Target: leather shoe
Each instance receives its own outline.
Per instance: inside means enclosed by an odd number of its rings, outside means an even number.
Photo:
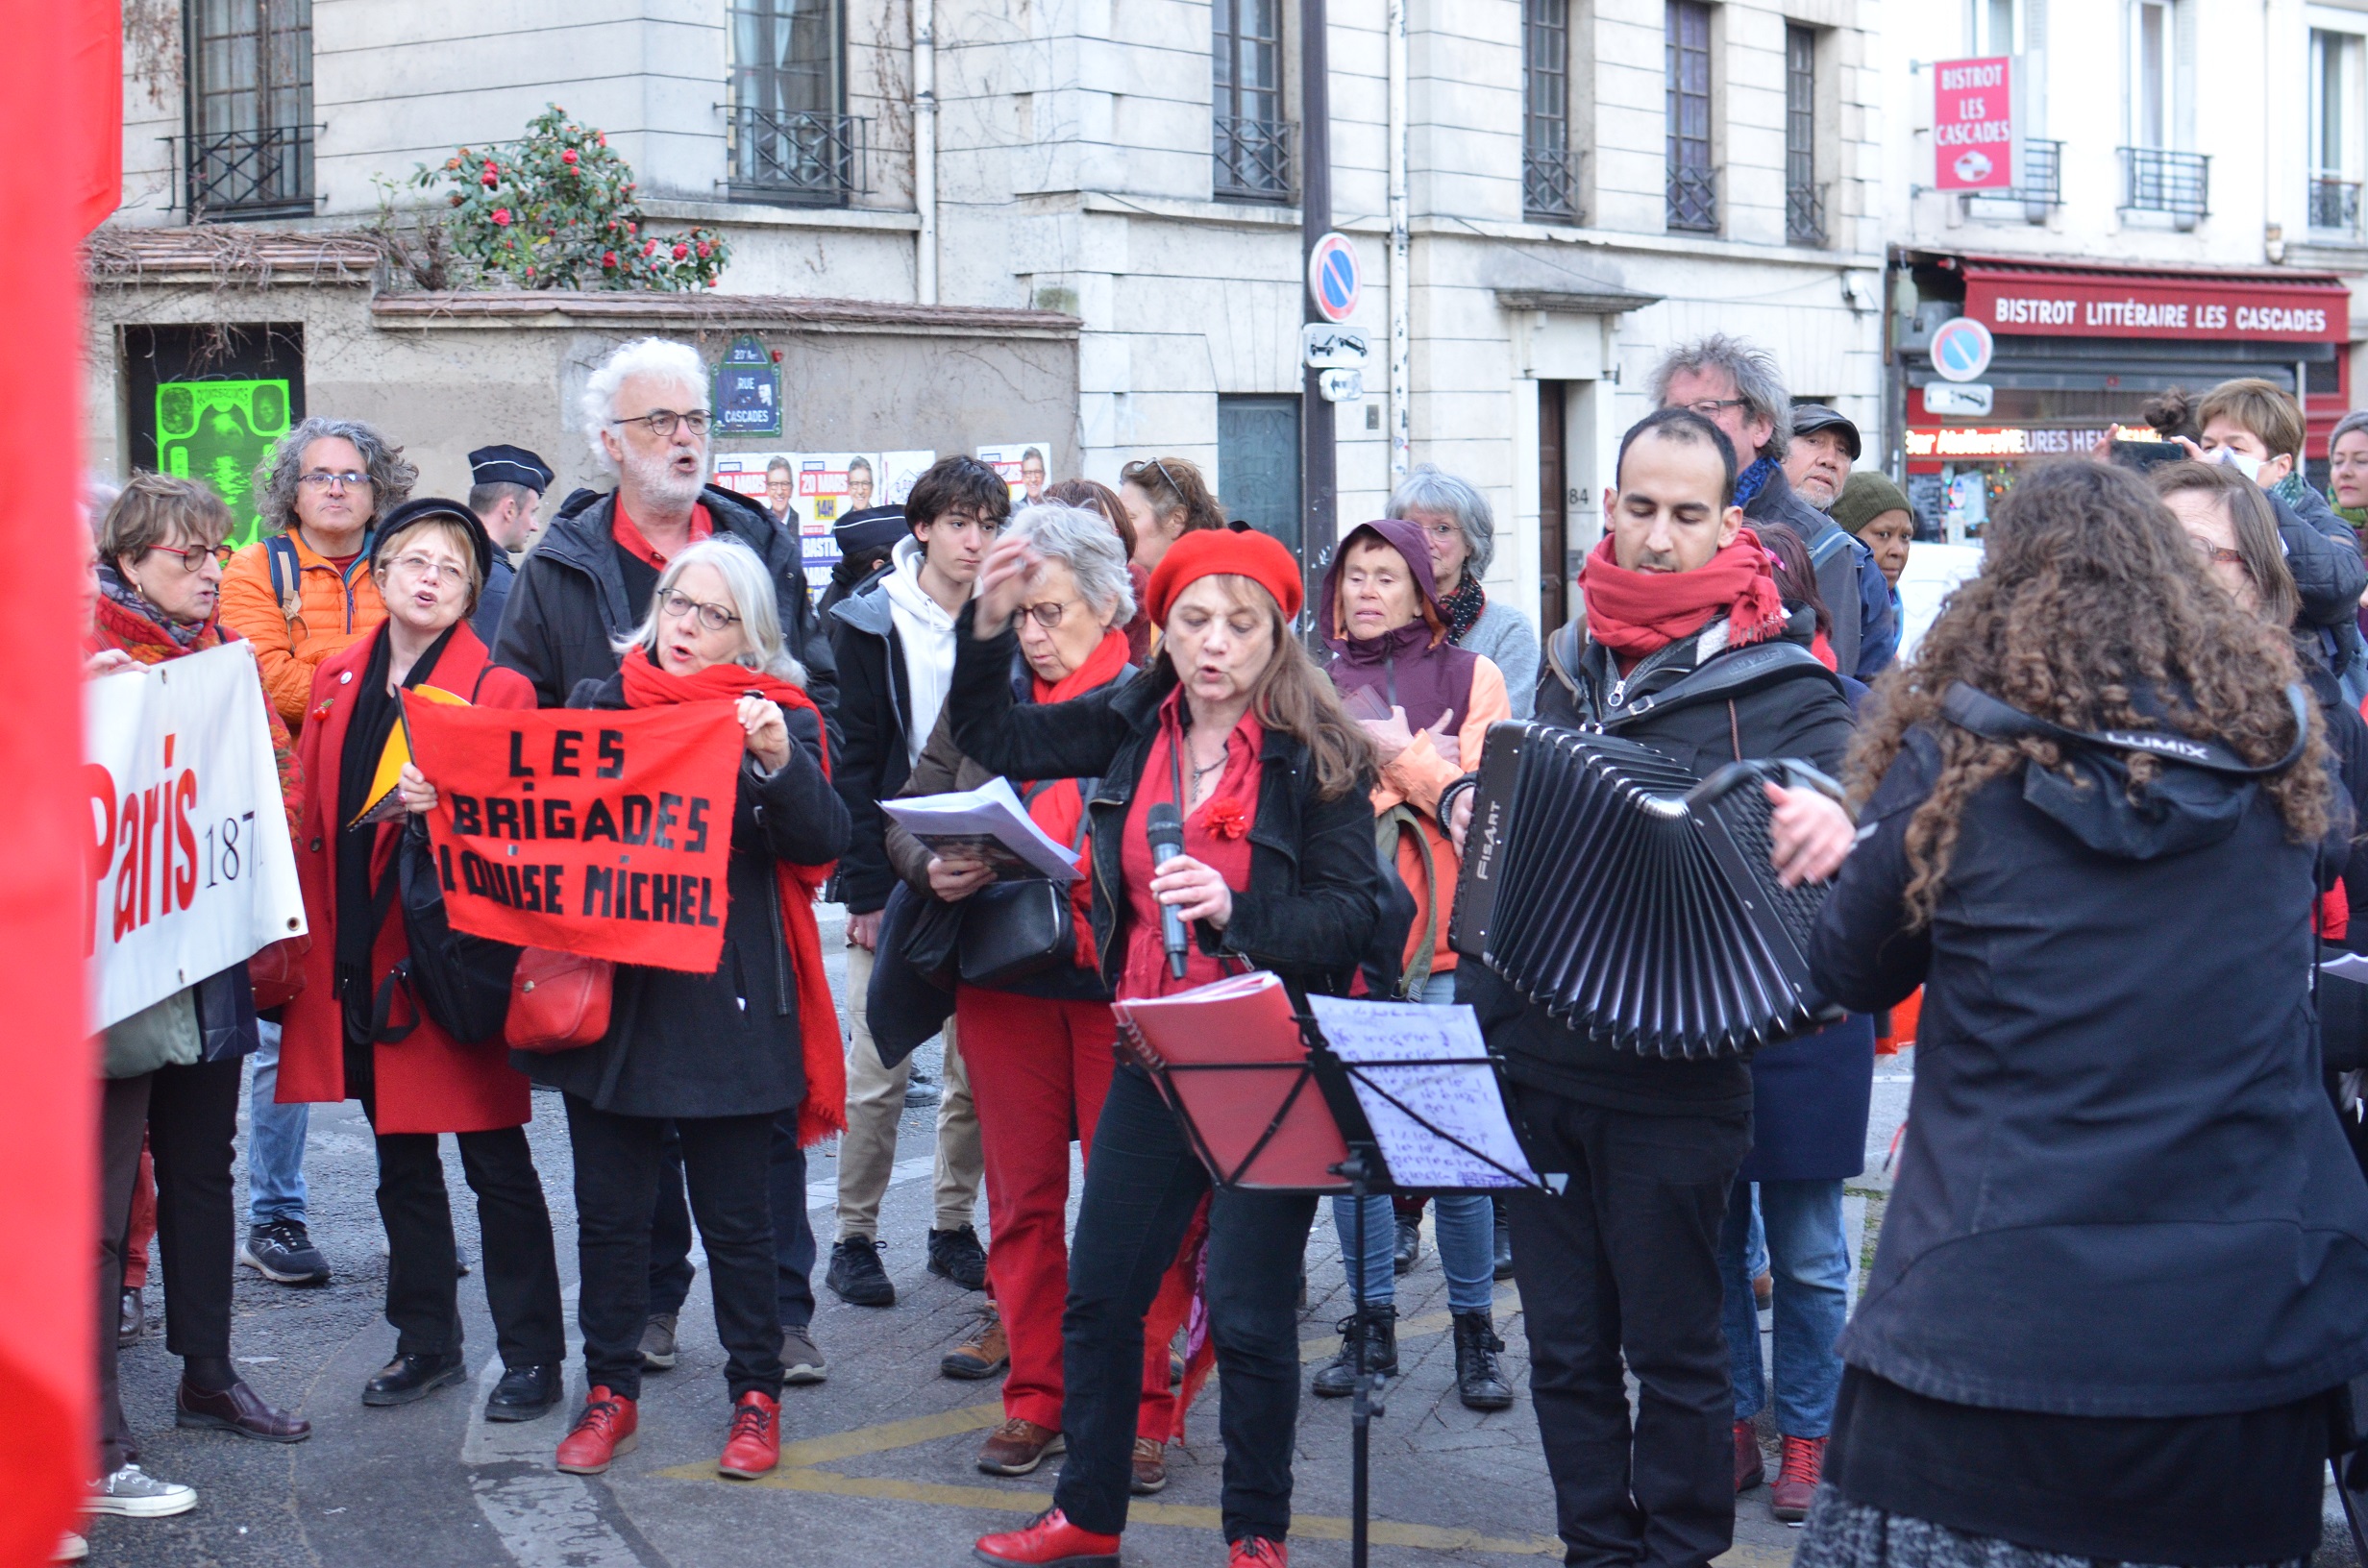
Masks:
[[[245,1437],[279,1443],[298,1443],[312,1435],[309,1422],[268,1405],[242,1381],[220,1392],[210,1392],[193,1387],[185,1377],[176,1397],[176,1425],[185,1428],[225,1430]]]
[[[718,1465],[720,1475],[740,1479],[758,1479],[777,1467],[780,1446],[778,1400],[754,1389],[739,1395]]]
[[[1771,1490],[1771,1512],[1777,1521],[1796,1525],[1805,1522],[1820,1482],[1828,1438],[1800,1438],[1787,1435],[1782,1437],[1782,1458],[1779,1475]]]
[[[614,1458],[632,1452],[637,1446],[637,1401],[614,1393],[608,1386],[596,1384],[587,1391],[586,1401],[572,1430],[556,1448],[555,1468],[562,1473],[584,1475],[604,1474]]]
[[[557,1404],[563,1393],[562,1368],[555,1364],[535,1364],[506,1369],[490,1396],[484,1410],[485,1419],[491,1422],[521,1422],[538,1419]]]
[[[994,1430],[983,1442],[976,1460],[977,1468],[985,1474],[1017,1477],[1034,1472],[1045,1458],[1065,1452],[1065,1438],[1057,1429],[1047,1428],[1023,1417],[1010,1417]]]
[[[1165,1444],[1156,1437],[1138,1435],[1133,1441],[1129,1492],[1135,1496],[1152,1495],[1164,1489],[1167,1480],[1164,1452]]]
[[[1764,1456],[1752,1422],[1739,1420],[1733,1423],[1734,1478],[1736,1493],[1739,1494],[1760,1485],[1764,1478]]]
[[[1084,1531],[1069,1522],[1058,1507],[1047,1510],[1017,1531],[991,1533],[976,1539],[974,1556],[986,1563],[1029,1568],[1120,1568],[1120,1536]]]
[[[445,1385],[465,1381],[466,1371],[461,1355],[456,1351],[437,1356],[400,1354],[366,1384],[361,1397],[364,1406],[388,1407],[409,1403],[423,1398]]]

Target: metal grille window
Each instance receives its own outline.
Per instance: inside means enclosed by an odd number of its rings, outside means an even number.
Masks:
[[[192,0],[187,12],[189,71],[186,95],[184,173],[187,209],[192,216],[265,217],[308,214],[313,208],[313,151],[310,0]]]
[[[1281,45],[1280,0],[1213,0],[1213,189],[1221,199],[1282,202],[1290,199],[1290,127],[1283,122],[1279,83]]]
[[[862,122],[842,112],[845,89],[839,0],[731,0],[729,11],[729,98],[727,130],[729,187],[734,198],[825,206],[844,204],[852,191],[862,188]]]
[[[1525,0],[1523,42],[1523,197],[1525,212],[1532,218],[1552,222],[1573,222],[1577,220],[1575,164],[1568,135],[1568,86],[1569,0]]]
[[[1828,241],[1824,193],[1816,180],[1815,154],[1816,86],[1816,34],[1809,28],[1788,25],[1786,31],[1786,121],[1787,238],[1793,245],[1822,246]]]
[[[1666,130],[1666,226],[1672,230],[1716,233],[1718,226],[1715,170],[1713,164],[1711,91],[1711,6],[1702,0],[1667,0],[1665,14]]]
[[[2360,73],[2361,37],[2314,28],[2310,33],[2308,149],[2311,160],[2308,219],[2311,229],[2348,240],[2361,237]]]
[[[2208,215],[2208,156],[2149,148],[2122,148],[2125,169],[2124,210],[2163,211],[2183,220],[2183,225]]]

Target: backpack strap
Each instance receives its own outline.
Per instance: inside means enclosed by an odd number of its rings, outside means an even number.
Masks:
[[[1418,997],[1432,974],[1438,951],[1440,887],[1437,865],[1430,840],[1423,830],[1420,816],[1410,806],[1402,802],[1376,816],[1376,847],[1385,868],[1394,870],[1397,846],[1403,836],[1411,833],[1417,843],[1430,897],[1422,938],[1412,955],[1401,967],[1398,996],[1402,999]]]
[[[1574,699],[1579,696],[1576,673],[1582,651],[1578,622],[1568,622],[1549,635],[1545,647],[1545,656],[1548,669],[1562,683]]]
[[[295,630],[302,623],[303,607],[302,568],[293,540],[284,532],[268,537],[264,542],[272,593],[293,638]]]
[[[1603,717],[1598,727],[1611,734],[1651,714],[1708,701],[1729,701],[1789,679],[1815,676],[1841,692],[1840,680],[1809,649],[1791,642],[1771,642],[1718,655],[1667,688],[1642,696],[1618,713]]]
[[[2262,776],[2285,771],[2301,756],[2308,737],[2308,698],[2302,684],[2289,684],[2284,691],[2295,724],[2296,736],[2286,754],[2269,765],[2254,766],[2221,744],[2158,730],[2076,731],[2031,715],[1958,680],[1944,693],[1942,712],[1951,722],[1987,739],[2006,741],[2025,737],[2087,747],[2141,751],[2163,760],[2227,775]]]

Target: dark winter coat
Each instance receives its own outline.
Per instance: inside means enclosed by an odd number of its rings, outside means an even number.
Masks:
[[[1888,583],[1873,561],[1871,551],[1798,496],[1780,468],[1770,473],[1744,511],[1753,523],[1780,522],[1791,528],[1811,553],[1818,584],[1834,623],[1831,643],[1841,672],[1868,683],[1895,658],[1901,632]]]
[[[1943,894],[1928,928],[1905,927],[1906,827],[1938,776],[1939,743],[1918,729],[1884,777],[1864,815],[1871,831],[1846,862],[1813,941],[1813,977],[1825,993],[1856,1011],[1886,1008],[1925,988],[1907,1135],[1870,1285],[1840,1343],[1846,1361],[1925,1397],[1966,1405],[2089,1417],[2165,1417],[2253,1411],[2309,1397],[2368,1369],[2368,1195],[2320,1082],[2311,980],[2314,874],[2326,845],[2290,843],[2271,801],[2252,782],[2183,768],[2133,806],[2123,777],[2029,798],[2029,763],[1983,786],[1965,803]],[[2163,835],[2150,855],[2132,845],[2147,830]]]
[[[496,646],[510,588],[518,575],[506,553],[497,548],[476,609],[470,618],[472,630],[489,649]]]
[[[836,897],[854,915],[883,909],[896,875],[885,846],[885,820],[876,802],[901,794],[911,770],[911,701],[900,635],[896,626],[882,574],[832,607],[827,627],[840,680],[832,782],[851,821],[850,842],[835,877]]]
[[[1249,886],[1235,894],[1230,923],[1221,931],[1196,921],[1195,936],[1203,953],[1279,973],[1315,991],[1344,993],[1375,943],[1385,894],[1372,823],[1369,776],[1335,800],[1319,797],[1308,748],[1286,733],[1265,734],[1257,807],[1247,835],[1251,846]],[[1073,777],[1099,779],[1088,804],[1091,822],[1093,922],[1102,979],[1115,992],[1124,965],[1129,910],[1122,863],[1127,815],[1158,728],[1160,706],[1178,684],[1165,659],[1145,675],[1056,704],[1017,706],[1009,674],[1019,647],[1016,629],[983,641],[973,637],[974,603],[957,617],[955,669],[947,704],[960,750],[996,773],[1024,778]]]
[[[723,951],[717,969],[707,976],[639,966],[617,966],[608,1035],[592,1046],[553,1054],[513,1053],[513,1060],[535,1085],[573,1093],[612,1114],[658,1117],[707,1117],[781,1112],[801,1103],[806,1090],[797,992],[775,862],[819,867],[839,855],[847,840],[847,815],[820,767],[822,728],[811,710],[783,708],[792,752],[787,766],[765,777],[745,755],[737,772]],[[624,708],[622,674],[616,674],[575,706]]]

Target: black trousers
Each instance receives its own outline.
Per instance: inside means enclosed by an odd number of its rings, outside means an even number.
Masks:
[[[1522,1086],[1517,1089],[1519,1110],[1545,1147],[1541,1168],[1569,1172],[1563,1195],[1519,1191],[1509,1196],[1514,1260],[1530,1350],[1533,1404],[1556,1496],[1559,1532],[1570,1565],[1702,1564],[1729,1549],[1733,1536],[1732,1392],[1716,1249],[1732,1179],[1751,1147],[1750,1115],[1659,1116],[1603,1108]],[[1640,1383],[1639,1411],[1632,1431],[1622,1367]]]
[[[770,1184],[776,1262],[777,1319],[783,1328],[809,1328],[817,1306],[810,1282],[818,1248],[806,1205],[806,1154],[797,1141],[797,1110],[781,1112],[775,1119]],[[653,1314],[680,1312],[695,1272],[688,1259],[692,1243],[691,1218],[685,1196],[679,1136],[670,1127],[664,1139],[651,1236],[650,1310]]]
[[[1082,1529],[1114,1534],[1125,1527],[1142,1376],[1145,1317],[1211,1179],[1189,1146],[1183,1129],[1142,1070],[1123,1064],[1116,1071],[1095,1131],[1076,1231],[1070,1248],[1070,1286],[1064,1316],[1064,1425],[1069,1454],[1055,1490],[1055,1503]],[[1221,1389],[1221,1433],[1224,1454],[1221,1522],[1229,1542],[1255,1535],[1281,1541],[1288,1531],[1301,1369],[1296,1323],[1297,1278],[1316,1205],[1315,1195],[1220,1190],[1211,1201],[1206,1274],[1208,1301]]]
[[[506,1368],[564,1363],[564,1320],[554,1241],[545,1197],[523,1127],[455,1134],[466,1179],[477,1199],[482,1247],[481,1268],[499,1352]],[[397,1355],[435,1356],[457,1352],[463,1341],[457,1300],[457,1255],[437,1135],[376,1133],[372,1047],[348,1045],[345,1054],[347,1087],[373,1122],[379,1172],[376,1198],[390,1248],[384,1317],[398,1331]]]
[[[581,1281],[579,1310],[589,1384],[637,1400],[642,1371],[639,1343],[651,1311],[652,1216],[659,1196],[663,1147],[670,1131],[678,1138],[691,1211],[705,1245],[718,1331],[728,1356],[727,1380],[733,1399],[752,1389],[777,1398],[782,1384],[779,1329],[774,1307],[775,1261],[768,1185],[775,1116],[767,1115],[674,1120],[604,1113],[572,1092],[565,1096],[574,1159]]]

